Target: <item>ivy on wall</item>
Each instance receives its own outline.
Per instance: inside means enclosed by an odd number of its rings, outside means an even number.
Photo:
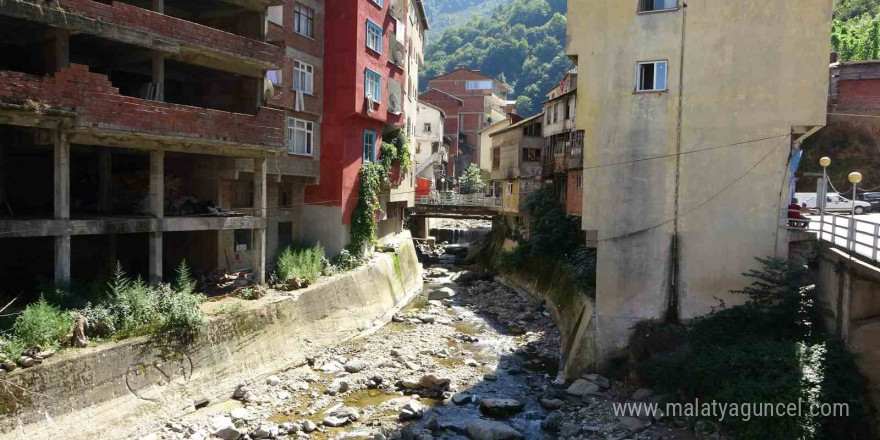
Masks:
[[[350,252],[360,254],[362,244],[373,244],[377,241],[376,232],[376,213],[380,208],[379,197],[382,185],[389,183],[392,170],[395,162],[399,163],[401,176],[411,169],[411,153],[409,147],[409,140],[401,130],[383,137],[379,158],[377,162],[363,162],[359,174],[359,181],[358,202],[352,214],[350,236],[351,248]]]

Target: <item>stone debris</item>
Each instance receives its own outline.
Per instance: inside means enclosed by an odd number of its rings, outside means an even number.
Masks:
[[[260,440],[264,439],[337,440],[353,438],[377,440],[533,440],[648,440],[671,439],[669,429],[679,429],[673,420],[650,421],[650,417],[622,417],[615,416],[611,402],[652,398],[649,390],[634,390],[599,375],[589,374],[567,385],[558,373],[560,337],[543,303],[490,278],[480,268],[464,269],[450,264],[436,264],[425,269],[428,285],[422,298],[394,316],[394,323],[376,332],[309,355],[308,364],[282,371],[261,380],[250,380],[231,389],[235,407],[213,404],[172,422],[165,423],[157,438],[163,440]],[[16,368],[15,361],[2,363],[7,371]],[[39,350],[29,357],[36,363]]]

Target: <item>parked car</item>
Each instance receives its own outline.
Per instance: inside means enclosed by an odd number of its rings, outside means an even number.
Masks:
[[[857,200],[866,202],[870,203],[871,207],[872,207],[872,211],[880,211],[880,192],[868,192],[866,193],[858,194],[856,198]]]
[[[826,200],[826,212],[853,212],[853,202],[849,199],[837,193],[828,193]],[[796,193],[795,196],[800,204],[806,203],[807,208],[814,214],[818,214],[820,209],[817,202],[816,193]],[[855,203],[855,213],[859,215],[872,211],[872,204],[866,201],[858,200]],[[880,193],[878,193],[878,209],[880,209]]]

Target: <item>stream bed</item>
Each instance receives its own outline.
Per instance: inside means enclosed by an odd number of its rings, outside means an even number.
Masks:
[[[541,302],[494,280],[492,276],[475,267],[466,269],[452,264],[434,264],[425,269],[425,290],[389,324],[368,335],[345,342],[310,357],[307,365],[299,366],[230,390],[232,399],[209,406],[175,420],[141,440],[203,440],[218,438],[229,440],[278,439],[324,440],[329,439],[405,440],[462,439],[485,440],[530,439],[610,439],[653,440],[678,438],[675,427],[667,428],[653,423],[649,417],[618,417],[612,412],[611,403],[620,399],[622,385],[594,375],[569,385],[557,378],[560,361],[560,337],[548,311]]]

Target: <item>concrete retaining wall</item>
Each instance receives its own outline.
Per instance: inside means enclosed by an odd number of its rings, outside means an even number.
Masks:
[[[208,303],[205,307],[217,312],[187,340],[164,340],[156,338],[140,338],[79,350],[68,350],[50,359],[42,365],[0,376],[0,439],[71,438],[70,433],[75,432],[77,438],[129,438],[134,421],[148,416],[158,421],[191,411],[200,399],[215,401],[228,399],[237,384],[305,363],[308,356],[316,354],[323,348],[340,343],[376,326],[384,325],[398,309],[407,304],[422,287],[420,268],[411,240],[406,240],[396,254],[380,254],[368,265],[351,272],[324,279],[309,288],[295,292],[296,296],[276,296],[243,303],[242,309],[223,312],[223,303]]]
[[[556,323],[562,339],[563,373],[566,380],[576,380],[586,373],[593,373],[596,369],[596,343],[595,302],[590,298],[573,288],[570,278],[566,274],[559,273],[551,279],[560,280],[549,286],[541,286],[539,282],[532,277],[521,274],[505,274],[504,278],[499,277],[499,281],[513,288],[522,289],[531,296],[546,301],[546,306]],[[561,268],[557,267],[553,272],[561,272]]]
[[[844,340],[847,346],[856,356],[856,362],[861,372],[869,381],[869,389],[875,408],[880,408],[880,268],[856,259],[851,259],[845,251],[836,248],[825,242],[821,242],[818,263],[814,269],[819,297],[827,311],[825,318],[826,328]]]

